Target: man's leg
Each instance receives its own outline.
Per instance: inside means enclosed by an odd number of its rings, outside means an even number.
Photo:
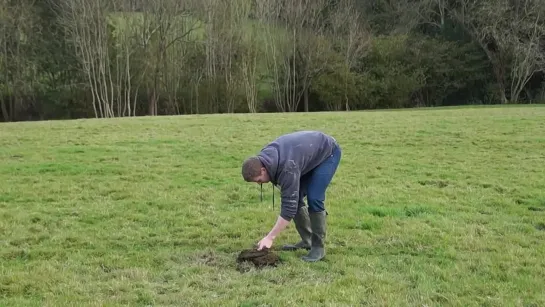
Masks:
[[[304,203],[304,198],[307,194],[307,187],[309,176],[306,175],[301,178],[300,183],[300,190],[298,207],[298,211],[296,215],[293,220],[297,231],[302,240],[295,244],[285,245],[283,246],[283,250],[290,250],[305,249],[309,250],[311,245],[311,227],[309,215],[308,210],[308,206]]]
[[[318,261],[325,257],[325,250],[324,243],[326,235],[326,212],[324,203],[326,191],[336,171],[340,161],[342,153],[340,148],[336,148],[330,157],[312,171],[312,175],[310,176],[307,188],[307,200],[312,233],[311,246],[310,252],[301,259],[311,262]]]

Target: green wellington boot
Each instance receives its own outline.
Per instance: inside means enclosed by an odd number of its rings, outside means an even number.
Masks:
[[[281,249],[289,251],[294,251],[300,249],[304,249],[309,250],[311,245],[311,234],[312,236],[311,225],[308,210],[308,206],[303,206],[298,209],[298,213],[296,215],[293,220],[295,224],[296,229],[302,239],[298,243],[289,245],[284,245]]]
[[[326,211],[321,211],[323,212],[310,213],[310,217],[312,233],[311,247],[310,251],[307,255],[302,257],[302,260],[309,262],[315,262],[320,260],[325,257],[325,250],[324,243],[326,235]]]

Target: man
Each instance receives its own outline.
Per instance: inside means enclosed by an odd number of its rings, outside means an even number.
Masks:
[[[330,136],[318,131],[300,131],[281,136],[267,145],[255,156],[245,160],[242,166],[242,175],[245,181],[261,184],[270,182],[281,188],[281,212],[274,227],[258,244],[258,250],[271,247],[274,239],[283,231],[292,219],[302,240],[294,245],[283,246],[285,250],[307,249],[311,251],[301,259],[311,262],[320,261],[325,255],[324,241],[326,234],[326,211],[324,205],[326,190],[336,171],[341,158],[341,149],[336,140]],[[303,199],[306,195],[308,207],[304,203]]]

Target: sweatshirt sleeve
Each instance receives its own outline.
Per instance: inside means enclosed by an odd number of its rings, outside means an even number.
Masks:
[[[280,180],[281,184],[281,209],[280,216],[286,220],[291,221],[296,214],[298,210],[299,195],[300,181],[300,174],[299,170],[295,169],[285,170],[280,174],[279,182]]]

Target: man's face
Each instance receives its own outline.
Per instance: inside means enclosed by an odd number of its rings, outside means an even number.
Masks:
[[[261,170],[261,174],[258,176],[254,178],[254,182],[259,183],[257,184],[268,183],[270,180],[269,175],[264,167],[262,167]]]

